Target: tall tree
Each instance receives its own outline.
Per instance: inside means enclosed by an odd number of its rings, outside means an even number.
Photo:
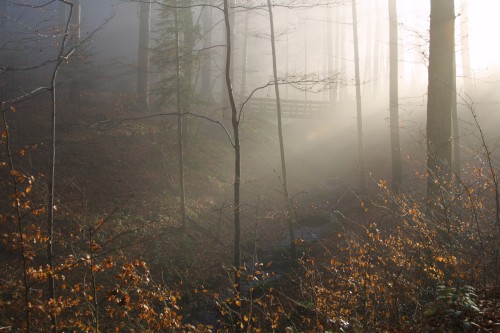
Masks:
[[[400,142],[399,130],[398,89],[398,31],[397,8],[397,0],[389,0],[388,4],[389,12],[389,45],[390,71],[390,130],[391,150],[392,172],[392,182],[393,188],[398,191],[402,181],[402,166]]]
[[[380,41],[379,39],[381,27],[380,10],[380,5],[379,0],[375,0],[375,36],[373,52],[373,79],[374,81],[372,86],[373,88],[373,96],[377,96],[379,93],[379,89],[382,79],[380,68],[381,67],[380,60],[381,59],[380,52],[381,54],[380,47]]]
[[[56,151],[56,119],[58,107],[57,100],[57,82],[59,70],[63,64],[73,53],[78,44],[68,49],[68,39],[70,23],[73,19],[75,5],[64,0],[59,0],[70,7],[69,15],[66,22],[64,33],[59,44],[60,45],[57,56],[57,60],[51,74],[49,90],[51,97],[51,147],[50,174],[48,184],[48,191],[47,224],[48,228],[47,232],[48,238],[47,243],[47,258],[50,271],[48,275],[48,284],[49,296],[51,300],[56,301],[55,279],[54,272],[54,257],[53,253],[54,237],[55,194]],[[52,332],[57,332],[57,318],[55,313],[50,314]]]
[[[233,131],[233,146],[235,155],[234,172],[234,199],[233,203],[234,217],[234,259],[235,275],[234,280],[238,294],[240,291],[240,278],[241,256],[240,236],[241,232],[240,210],[241,212],[240,201],[241,167],[241,153],[239,129],[240,119],[239,114],[236,107],[232,85],[232,81],[231,76],[232,72],[232,68],[231,64],[232,60],[232,31],[228,0],[224,0],[223,5],[223,9],[225,28],[226,53],[225,62],[225,80],[227,92],[231,113],[231,120]]]
[[[149,108],[149,67],[150,29],[151,6],[151,2],[148,1],[139,3],[139,36],[138,59],[137,86],[137,91],[139,107],[148,110]]]
[[[185,193],[184,168],[184,133],[182,103],[181,65],[180,56],[180,45],[178,15],[177,0],[174,0],[174,15],[175,37],[176,80],[176,96],[177,122],[178,144],[179,181],[179,187],[180,207],[181,219],[183,231],[185,234],[187,225],[186,220]]]
[[[469,14],[469,0],[461,0],[460,25],[460,43],[462,66],[464,82],[464,90],[466,94],[472,94],[473,90],[472,70],[471,65],[469,37],[469,26],[468,22]]]
[[[240,98],[244,98],[246,94],[247,77],[248,49],[248,42],[249,14],[249,10],[245,11],[244,21],[243,44],[242,56],[241,75],[241,77]]]
[[[224,39],[227,43],[227,34],[229,34],[229,40],[234,42],[235,32],[235,15],[234,10],[235,4],[235,0],[228,0],[228,9],[227,17],[228,21],[225,25],[225,29],[230,28],[229,32],[224,30]],[[230,99],[231,97],[227,95],[227,90],[226,83],[223,79],[222,82],[221,98],[222,106],[222,113],[224,118],[228,119],[232,119],[232,113]],[[232,79],[234,76],[234,64],[231,62],[229,62],[229,75]],[[234,44],[230,49],[231,53],[230,58],[234,60]],[[226,58],[226,60],[226,66],[228,63]],[[224,21],[226,18],[224,15]]]
[[[366,193],[365,171],[364,150],[364,146],[362,110],[360,83],[359,56],[357,18],[356,0],[352,0],[352,16],[353,32],[354,54],[355,76],[356,98],[357,122],[357,135],[358,163],[359,179],[360,185],[360,189],[363,194]]]
[[[326,18],[327,30],[326,39],[327,37],[326,46],[327,50],[326,54],[327,58],[327,70],[330,76],[332,75],[334,70],[333,65],[333,47],[332,24],[333,26],[331,15],[332,10],[330,6],[326,6]],[[328,93],[328,100],[331,105],[335,104],[336,98],[336,89],[329,88]]]
[[[452,118],[453,78],[454,72],[453,68],[454,62],[454,29],[455,17],[453,0],[431,0],[430,31],[430,43],[428,77],[427,130],[427,158],[428,186],[427,190],[428,200],[431,208],[442,196],[441,189],[447,190],[451,183],[451,173],[452,151],[451,140]]]
[[[201,100],[209,102],[213,102],[212,85],[212,77],[211,73],[212,61],[212,53],[210,49],[212,46],[212,32],[213,28],[212,17],[212,9],[209,5],[203,8],[203,15],[202,19],[203,33],[203,56],[201,60],[201,73],[200,90]]]
[[[291,257],[294,262],[297,258],[297,254],[295,242],[295,235],[292,214],[291,200],[289,195],[287,177],[287,172],[284,145],[282,126],[281,104],[277,70],[277,60],[275,42],[275,38],[273,14],[272,10],[271,1],[267,0],[269,15],[271,38],[272,57],[274,85],[275,89],[277,113],[278,129],[282,175],[282,180],[281,178],[286,207],[286,215],[290,238],[291,253]]]
[[[81,59],[79,59],[78,54],[73,54],[77,60],[74,65],[72,69],[72,75],[73,77],[70,84],[69,97],[69,102],[72,107],[76,109],[77,112],[79,112],[81,108],[81,84],[80,80],[81,66]],[[78,45],[81,41],[81,0],[72,0],[73,8],[73,12],[71,20],[71,25],[73,44]],[[65,10],[59,15],[65,15],[66,11]],[[66,6],[63,2],[61,7],[65,8]]]

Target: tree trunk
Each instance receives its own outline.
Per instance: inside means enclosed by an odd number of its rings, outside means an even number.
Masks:
[[[380,19],[379,0],[375,0],[375,36],[373,52],[373,96],[378,96],[380,89],[380,84],[382,80],[380,73],[380,42],[379,38],[380,34],[380,24],[381,20]]]
[[[297,260],[297,254],[295,242],[295,235],[293,223],[291,201],[288,190],[287,175],[285,154],[282,127],[281,105],[278,80],[275,42],[274,25],[272,8],[270,0],[267,0],[269,15],[271,35],[272,60],[273,62],[273,72],[277,111],[278,129],[282,174],[282,184],[286,207],[286,216],[289,230],[291,251],[291,257],[294,262]]]
[[[73,67],[72,74],[73,72],[73,78],[70,84],[69,100],[70,106],[80,113],[81,108],[81,85],[79,77],[81,72],[81,67],[80,65],[82,60],[75,52],[74,57],[76,61]],[[73,0],[73,9],[72,13],[71,22],[73,37],[73,43],[76,45],[80,43],[81,39],[81,0]]]
[[[358,40],[357,21],[356,0],[352,0],[352,16],[353,32],[354,54],[355,76],[356,98],[357,122],[357,134],[358,140],[357,144],[358,148],[359,178],[360,186],[360,190],[362,194],[366,194],[365,171],[364,151],[363,134],[363,130],[362,107],[361,102],[360,81],[359,58]]]
[[[453,56],[453,66],[452,89],[452,105],[451,109],[452,133],[452,157],[453,177],[455,178],[454,187],[458,189],[460,185],[458,180],[461,178],[461,165],[460,142],[457,103],[457,96],[456,73],[456,55],[454,51]]]
[[[229,13],[229,7],[228,0],[224,0],[224,17],[226,36],[226,53],[225,76],[225,81],[231,109],[231,116],[234,139],[235,165],[234,174],[234,201],[233,205],[234,213],[234,260],[235,274],[234,281],[238,295],[240,292],[240,273],[241,261],[240,238],[240,194],[241,172],[241,157],[239,131],[239,116],[236,107],[231,80],[231,70],[232,40],[231,25]]]
[[[370,96],[373,92],[372,85],[373,87],[373,79],[374,81],[371,65],[372,67],[372,47],[373,43],[372,30],[372,15],[368,15],[366,27],[367,28],[366,33],[366,42],[365,59],[365,64],[363,72],[364,72],[364,87],[363,91],[365,96]],[[366,9],[370,12],[374,12],[372,10],[372,1],[368,1],[367,4],[368,8]],[[380,37],[377,34],[375,37],[376,38]],[[376,7],[375,10],[379,10]]]
[[[234,17],[234,0],[229,0],[228,5],[228,24],[224,27],[227,29],[228,25],[231,30],[225,31],[226,37],[226,43],[227,41],[227,34],[229,34],[229,40],[234,41],[235,34],[234,27],[235,18]],[[222,81],[222,99],[223,117],[226,119],[232,118],[232,113],[230,99],[231,97],[227,95],[226,86],[227,82]],[[234,77],[234,65],[229,61],[229,77],[232,78]],[[230,56],[232,60],[234,57],[234,47],[229,48],[231,52]],[[227,58],[226,60],[226,66],[227,64]]]
[[[464,91],[467,95],[471,95],[473,92],[473,82],[470,53],[469,37],[468,16],[469,18],[468,12],[469,0],[462,0],[461,3],[460,28],[461,46],[461,53],[462,63],[464,82]]]
[[[212,46],[212,11],[211,7],[204,7],[203,11],[203,30],[204,34],[203,43],[203,54],[201,66],[201,77],[200,92],[202,100],[210,103],[213,102],[212,85],[212,77],[211,73],[212,61],[212,51],[208,49]]]
[[[326,40],[327,50],[326,54],[327,58],[327,69],[329,77],[333,77],[333,71],[334,73],[333,64],[333,44],[332,27],[331,8],[327,5],[326,10],[327,37],[326,35],[327,41]],[[331,106],[334,105],[336,97],[336,91],[331,86],[328,90],[328,101]]]
[[[402,180],[402,166],[400,142],[399,129],[398,92],[398,32],[397,9],[396,0],[389,0],[389,39],[390,77],[390,130],[391,146],[392,168],[392,184],[395,191],[399,191]]]
[[[183,33],[184,37],[183,54],[183,69],[184,75],[181,84],[182,90],[182,113],[190,112],[193,93],[193,69],[195,60],[193,56],[193,50],[195,46],[195,40],[192,9],[192,0],[186,0],[181,4],[188,8],[182,8]],[[188,141],[188,131],[187,122],[183,121],[182,123],[183,129],[183,133],[184,147]]]
[[[343,7],[339,7],[341,14],[341,18],[342,24],[341,22],[340,37],[340,43],[337,45],[339,49],[340,59],[340,65],[343,77],[345,78],[347,77],[346,50],[346,38],[347,30],[345,26],[346,16],[346,12]],[[348,98],[347,84],[343,84],[340,89],[339,94],[339,100],[343,100]]]
[[[47,259],[50,272],[48,275],[48,287],[50,299],[56,301],[54,267],[53,248],[54,240],[55,186],[56,154],[56,128],[57,96],[56,92],[58,72],[63,63],[66,49],[70,24],[73,20],[73,15],[79,15],[78,2],[76,7],[74,3],[70,8],[69,16],[66,22],[65,30],[57,57],[57,61],[53,70],[50,83],[51,107],[51,148],[50,171],[48,182],[48,186],[47,229]],[[51,331],[57,333],[57,318],[55,314],[51,314]]]
[[[335,51],[334,50],[335,58],[334,67],[334,71],[337,75],[340,71],[340,66],[339,68],[341,54],[340,54],[339,50],[342,46],[340,44],[341,24],[343,27],[343,23],[340,22],[340,17],[339,13],[340,7],[335,8],[335,19],[336,23],[335,34],[335,41],[334,45]],[[338,85],[339,84],[335,83],[332,90],[333,90],[333,103],[337,103],[339,100],[339,92]],[[339,79],[342,80],[342,78]]]
[[[451,137],[452,101],[454,42],[454,21],[455,17],[453,0],[431,0],[430,32],[429,73],[427,115],[427,157],[428,185],[427,194],[430,208],[439,202],[446,194],[441,193],[441,189],[448,192],[451,182],[451,170],[452,154]]]
[[[140,2],[140,8],[139,39],[138,58],[137,91],[139,107],[147,111],[149,108],[149,57],[150,23],[151,2]]]
[[[176,94],[177,122],[178,144],[179,181],[180,210],[183,233],[186,233],[186,229],[187,225],[186,220],[184,174],[184,144],[183,125],[182,102],[182,87],[181,72],[180,53],[179,49],[180,47],[179,30],[178,17],[177,0],[175,0],[174,3],[175,44],[176,64]]]
[[[243,43],[242,60],[241,77],[240,98],[244,99],[246,95],[246,88],[247,74],[248,42],[248,36],[249,14],[249,10],[245,11],[244,26]]]

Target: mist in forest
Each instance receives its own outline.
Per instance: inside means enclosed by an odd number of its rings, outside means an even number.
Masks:
[[[498,325],[498,238],[500,230],[499,169],[500,44],[493,38],[500,29],[497,0],[223,0],[0,0],[0,332],[117,331],[228,332],[238,327],[248,332],[425,331],[468,331],[471,327],[493,332]]]

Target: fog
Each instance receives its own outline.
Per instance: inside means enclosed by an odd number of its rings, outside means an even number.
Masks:
[[[355,147],[358,134],[355,97],[353,22],[350,2],[282,2],[274,5],[275,40],[277,55],[277,70],[284,107],[284,137],[292,190],[310,192],[326,186],[357,187],[355,172],[359,163]],[[134,100],[137,82],[140,10],[138,2],[83,0],[81,4],[80,39],[84,42],[76,48],[84,57],[75,57],[62,64],[58,84],[63,90],[61,105],[68,102],[64,88],[77,78],[84,88],[82,94],[92,112],[83,112],[81,121],[92,127],[96,121],[109,121],[126,117],[128,112],[135,116],[144,112]],[[279,153],[275,136],[276,116],[268,112],[264,114],[258,103],[275,98],[272,74],[272,63],[268,12],[264,2],[236,2],[231,12],[232,34],[232,68],[230,73],[238,107],[242,105],[243,155],[253,156],[258,151],[265,151],[268,161],[243,167],[244,173],[254,181],[266,184],[266,191],[279,191]],[[455,6],[456,17],[455,30],[458,109],[462,136],[473,146],[478,129],[471,125],[471,106],[479,121],[492,145],[498,143],[496,135],[500,46],[487,37],[500,28],[495,16],[496,1],[481,0],[468,3],[467,12],[459,1]],[[389,112],[389,21],[386,1],[357,1],[361,103],[367,171],[374,181],[390,177]],[[14,98],[39,86],[46,86],[69,10],[57,2],[38,7],[42,2],[19,3],[1,0],[2,31],[0,56],[6,80],[4,93],[7,98]],[[427,69],[429,49],[429,2],[399,1],[397,11],[398,22],[399,106],[402,153],[406,163],[424,158],[427,97]],[[190,80],[193,88],[191,111],[224,123],[227,130],[231,122],[223,117],[226,92],[224,73],[225,63],[225,33],[223,12],[216,2],[191,7],[195,39],[189,52],[195,60]],[[152,2],[150,17],[149,55],[150,63],[148,70],[150,114],[175,110],[175,102],[170,93],[162,93],[163,78],[172,74],[172,55],[157,53],[171,20],[160,12],[166,8],[161,2]],[[290,105],[315,101],[320,109],[300,118],[287,112]],[[224,141],[224,130],[197,119],[187,131],[195,134],[202,128]],[[231,163],[219,166],[227,171],[225,181],[231,183]],[[251,144],[256,136],[266,134],[261,146]],[[405,175],[411,178],[414,173],[409,165]],[[466,79],[472,83],[469,91],[464,90]],[[98,104],[101,98],[108,99],[104,108]],[[74,24],[72,20],[69,31],[72,39]],[[77,119],[81,114],[74,113],[69,117]],[[471,57],[465,64],[463,56]],[[157,125],[165,121],[158,118]],[[333,193],[340,189],[329,189]]]
[[[189,294],[183,304],[189,307],[178,322],[204,322],[198,312],[216,308],[216,301],[204,299],[195,288],[213,287],[215,296],[252,294],[252,265],[262,270],[255,282],[266,276],[299,290],[316,274],[307,273],[306,280],[296,265],[296,244],[304,267],[318,256],[340,262],[349,246],[365,253],[364,232],[387,232],[389,245],[400,225],[422,224],[439,229],[404,229],[407,234],[423,230],[424,241],[411,235],[397,246],[408,246],[407,263],[390,263],[379,270],[389,273],[380,285],[395,285],[405,273],[408,280],[425,275],[435,266],[445,272],[422,280],[410,280],[407,295],[391,299],[398,313],[384,330],[397,322],[403,332],[413,326],[400,324],[413,315],[409,305],[415,300],[414,314],[428,309],[422,305],[437,286],[454,284],[468,274],[468,284],[494,277],[492,266],[499,262],[494,216],[498,216],[498,149],[500,145],[500,45],[496,34],[500,31],[499,0],[455,0],[454,57],[445,60],[452,67],[450,132],[442,146],[456,144],[445,166],[451,181],[443,181],[444,198],[436,215],[429,198],[433,181],[428,97],[432,74],[429,79],[431,1],[397,0],[397,82],[391,81],[389,0],[271,0],[275,39],[271,40],[270,14],[265,0],[0,0],[0,271],[13,272],[18,290],[10,292],[20,305],[23,293],[26,322],[56,321],[55,313],[30,313],[36,290],[52,302],[55,296],[45,287],[55,277],[61,295],[67,292],[60,273],[53,268],[73,260],[83,276],[89,326],[101,331],[99,322],[99,305],[90,295],[87,274],[106,276],[107,289],[126,269],[109,275],[116,259],[131,258],[152,263],[151,273],[141,264],[133,264],[136,273],[144,267],[144,276],[130,281],[170,284]],[[329,331],[344,331],[340,323],[346,315],[353,331],[379,331],[382,326],[359,324],[382,315],[353,319],[345,314],[360,312],[381,288],[339,315]],[[438,250],[416,264],[421,248],[410,248],[439,238]],[[129,306],[125,296],[112,289],[98,300]],[[0,298],[0,327],[17,327]],[[440,267],[471,259],[460,273]],[[331,263],[335,280],[340,274],[350,274],[351,260],[339,270]],[[23,284],[19,275],[32,267],[47,271],[41,277],[25,273]],[[320,234],[307,237],[302,224],[312,222]],[[396,182],[394,156],[401,154],[402,175]],[[351,280],[369,279],[368,268]],[[481,253],[481,268],[468,268]],[[279,261],[284,267],[271,272],[272,261]],[[425,266],[425,273],[413,274],[410,268]],[[272,44],[275,46],[276,73],[273,72]],[[381,257],[398,258],[405,249]],[[240,272],[245,271],[249,280],[240,284]],[[380,259],[375,249],[370,265]],[[9,259],[20,257],[24,268]],[[110,323],[118,318],[118,312],[110,314]],[[275,255],[260,262],[258,256]],[[229,3],[227,20],[223,4]],[[401,142],[394,148],[394,135]]]

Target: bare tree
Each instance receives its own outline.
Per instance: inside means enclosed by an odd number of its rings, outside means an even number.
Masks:
[[[229,5],[228,0],[224,0],[223,4],[223,8],[226,37],[226,51],[225,74],[225,80],[228,97],[231,109],[231,119],[233,131],[233,146],[235,154],[234,175],[234,200],[233,204],[234,216],[234,260],[235,274],[234,281],[238,294],[240,291],[240,278],[241,252],[240,237],[241,231],[240,210],[241,212],[240,201],[241,167],[241,153],[239,129],[240,120],[238,111],[236,107],[231,79],[232,65],[231,67],[232,55],[232,33],[231,20],[229,12]]]
[[[297,256],[295,241],[295,235],[292,214],[291,200],[289,195],[287,177],[286,160],[285,155],[282,125],[281,104],[279,86],[278,82],[275,41],[275,37],[273,15],[271,1],[267,0],[269,15],[271,38],[272,57],[274,85],[275,89],[277,113],[278,129],[278,133],[280,152],[282,175],[282,180],[283,193],[286,205],[286,217],[290,236],[291,256],[292,260],[296,262]]]

